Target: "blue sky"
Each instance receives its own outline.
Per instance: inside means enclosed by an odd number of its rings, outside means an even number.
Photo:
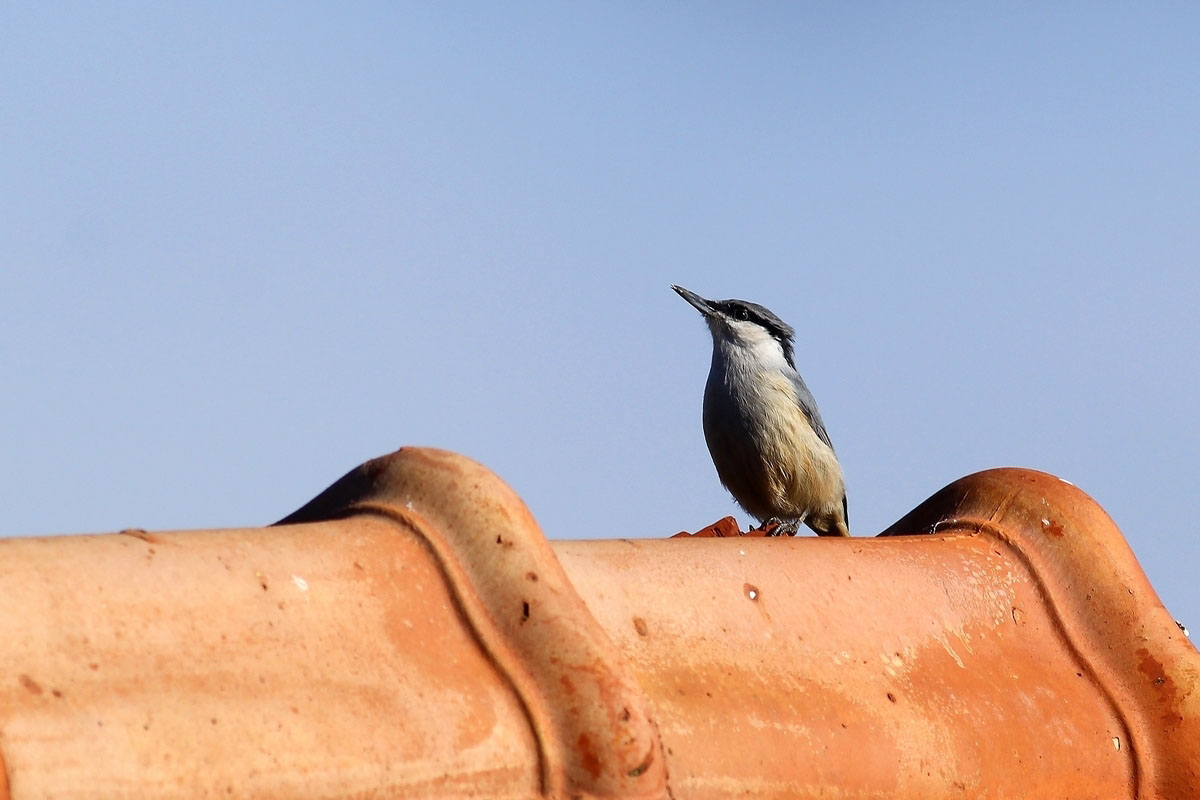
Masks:
[[[1086,489],[1115,517],[1171,611],[1200,629],[1195,512],[1200,276],[1200,8],[1189,4],[695,4],[111,4],[6,4],[0,11],[0,361],[6,389],[0,394],[0,534],[257,525],[285,515],[355,464],[408,443],[449,447],[482,461],[514,485],[551,537],[660,536],[699,527],[736,510],[714,475],[699,424],[710,342],[698,315],[667,288],[674,281],[705,295],[760,301],[798,328],[797,363],[817,397],[847,475],[852,531],[873,535],[944,484],[978,469],[1013,464],[1051,471]]]

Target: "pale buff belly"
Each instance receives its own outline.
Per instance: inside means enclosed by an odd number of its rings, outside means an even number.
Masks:
[[[721,481],[745,510],[760,520],[771,518],[840,517],[844,485],[842,473],[834,452],[815,433],[798,407],[790,383],[781,378],[766,381],[766,395],[747,399],[755,405],[748,417],[756,421],[750,433],[727,427],[716,421],[706,425],[706,437]]]

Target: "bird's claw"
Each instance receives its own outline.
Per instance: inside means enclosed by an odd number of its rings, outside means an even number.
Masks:
[[[777,518],[770,518],[759,527],[766,537],[776,537],[785,536],[794,537],[797,533],[800,522],[797,520],[785,520]]]

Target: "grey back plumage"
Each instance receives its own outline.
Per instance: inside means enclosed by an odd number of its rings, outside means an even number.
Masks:
[[[788,376],[795,390],[798,404],[816,434],[830,449],[834,449],[815,400],[800,374],[795,370],[794,365]]]
[[[828,446],[831,450],[835,450],[817,406],[815,399],[793,364],[793,368],[789,377],[795,390],[798,404],[808,420],[812,428],[821,441]],[[844,492],[841,500],[844,522],[849,526],[848,507],[848,501]]]

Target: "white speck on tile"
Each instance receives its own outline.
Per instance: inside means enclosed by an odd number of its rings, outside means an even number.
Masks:
[[[945,634],[941,633],[935,638],[952,658],[959,668],[965,669],[965,664],[957,653],[950,644]]]
[[[308,590],[309,586],[305,579],[297,575],[293,574],[292,579],[293,583],[297,586],[300,591],[304,592]]]

